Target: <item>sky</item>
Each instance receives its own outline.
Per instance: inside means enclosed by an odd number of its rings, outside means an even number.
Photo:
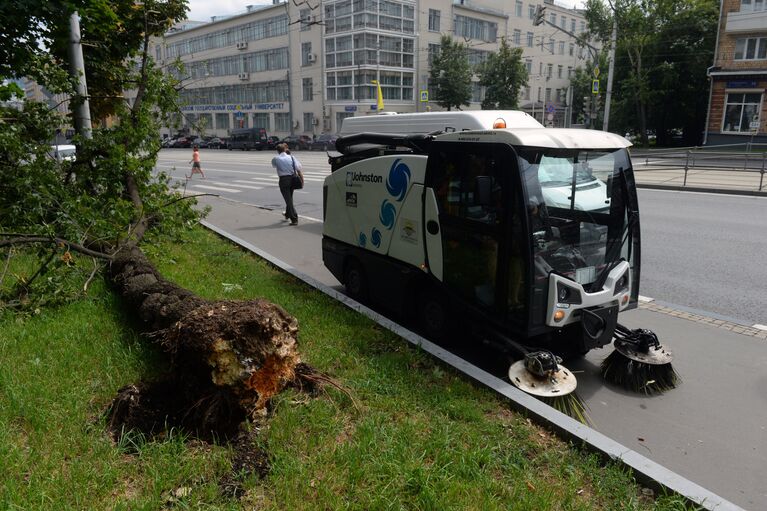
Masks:
[[[244,12],[247,5],[268,5],[272,3],[271,1],[255,0],[217,0],[213,1],[207,0],[189,0],[188,4],[190,9],[188,18],[197,21],[210,21],[210,16],[221,15],[226,15]],[[580,0],[556,0],[557,3],[563,5],[571,7],[584,3]]]

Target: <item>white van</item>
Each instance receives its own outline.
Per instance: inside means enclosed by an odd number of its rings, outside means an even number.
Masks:
[[[480,110],[478,111],[459,111],[429,112],[402,114],[389,113],[364,116],[348,117],[343,120],[340,135],[345,136],[364,132],[375,133],[400,134],[407,135],[432,133],[437,131],[444,132],[475,130],[486,130],[504,128],[544,128],[541,124],[530,115],[522,111],[504,110]]]
[[[50,154],[52,158],[53,158],[59,162],[68,161],[76,161],[76,147],[73,145],[60,144],[62,145],[52,145]]]

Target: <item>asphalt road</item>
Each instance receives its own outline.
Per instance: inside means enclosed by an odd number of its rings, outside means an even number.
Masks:
[[[753,324],[757,323],[767,325],[767,237],[767,197],[758,197],[640,189],[639,194],[642,235],[642,269],[640,293],[658,300],[723,315]]]

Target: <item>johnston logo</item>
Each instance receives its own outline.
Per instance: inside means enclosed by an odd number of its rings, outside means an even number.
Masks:
[[[354,183],[368,182],[369,183],[383,183],[383,177],[372,173],[352,172],[347,172],[346,177],[346,186],[354,186]]]

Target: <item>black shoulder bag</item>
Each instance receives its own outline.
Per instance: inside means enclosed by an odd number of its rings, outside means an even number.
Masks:
[[[295,190],[296,189],[302,189],[304,184],[303,181],[296,168],[295,160],[291,155],[292,164],[293,168],[293,172],[291,184],[291,188]]]

